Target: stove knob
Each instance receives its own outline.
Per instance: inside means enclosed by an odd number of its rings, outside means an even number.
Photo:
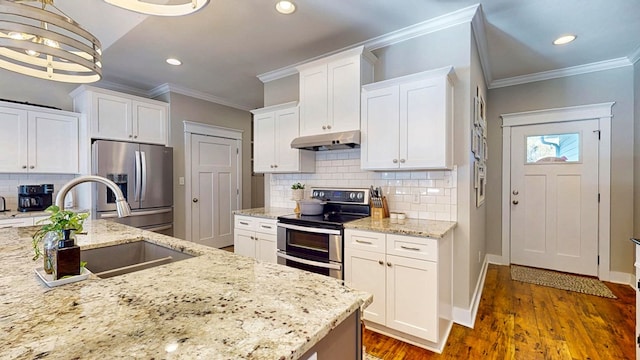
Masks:
[[[352,192],[350,193],[349,194],[349,199],[354,200],[356,197],[356,193]]]
[[[358,192],[357,197],[358,200],[362,200],[364,196],[365,195],[361,192]]]
[[[318,196],[318,191],[313,191],[312,196],[313,198],[314,196],[314,198]]]
[[[319,196],[323,198],[325,195],[325,193],[324,192],[320,192],[319,195]]]

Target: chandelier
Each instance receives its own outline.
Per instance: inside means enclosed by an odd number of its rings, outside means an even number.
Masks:
[[[101,49],[100,41],[54,5],[52,0],[0,0],[0,68],[26,75],[44,79],[70,83],[89,83],[98,81],[102,78]],[[103,0],[106,2],[125,9],[151,15],[166,16],[177,16],[189,14],[199,10],[207,4],[210,0],[182,0],[183,4],[175,5],[169,4],[165,5],[155,4],[137,0]],[[38,6],[27,5],[26,2],[34,3]]]

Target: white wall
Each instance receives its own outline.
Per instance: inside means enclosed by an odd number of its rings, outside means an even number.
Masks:
[[[633,235],[634,219],[634,98],[634,80],[633,67],[629,66],[610,70],[490,90],[487,104],[489,131],[489,156],[487,192],[487,232],[488,246],[487,251],[492,254],[501,255],[501,232],[502,217],[501,208],[502,134],[500,114],[616,101],[613,107],[612,132],[611,194],[611,270],[626,273],[633,273],[633,245],[627,240]]]

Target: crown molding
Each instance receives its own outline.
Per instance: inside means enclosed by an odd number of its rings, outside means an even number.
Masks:
[[[552,79],[572,76],[589,73],[618,68],[633,65],[629,58],[624,57],[622,58],[612,59],[588,64],[547,71],[501,79],[492,81],[489,86],[489,89],[492,89],[511,86]]]
[[[638,47],[632,54],[628,56],[628,58],[632,65],[633,64],[634,64],[640,60],[640,47]]]
[[[102,80],[96,84],[100,87],[105,89],[138,96],[143,97],[149,97],[147,91],[134,87],[117,83],[110,81]]]
[[[293,75],[298,73],[296,68],[304,64],[342,52],[362,45],[366,50],[371,51],[398,43],[417,37],[443,30],[457,25],[471,22],[480,7],[480,3],[471,6],[412,25],[347,47],[340,49],[288,66],[258,75],[257,77],[264,83]]]
[[[203,100],[245,111],[249,111],[254,108],[242,104],[234,103],[222,98],[203,92],[173,84],[165,83],[152,89],[147,92],[147,96],[153,98],[166,93],[171,92]]]
[[[471,22],[474,38],[479,56],[480,62],[483,72],[484,79],[486,84],[490,84],[493,80],[491,70],[488,46],[488,40],[487,40],[485,27],[486,21],[481,5],[479,5],[476,13]]]

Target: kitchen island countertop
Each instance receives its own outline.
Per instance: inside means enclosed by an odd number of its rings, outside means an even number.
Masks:
[[[32,262],[31,236],[36,227],[0,229],[3,246],[0,250],[0,328],[3,335],[0,339],[0,359],[133,359],[297,359],[348,317],[373,301],[371,295],[342,286],[338,280],[274,264],[266,263],[205,246],[103,220],[85,222],[86,235],[78,235],[78,244],[84,249],[144,239],[199,256],[166,265],[105,279],[92,276],[87,280],[54,288],[45,287],[33,270],[43,261]]]
[[[248,216],[265,218],[270,219],[277,219],[278,216],[293,214],[295,210],[288,208],[282,208],[272,207],[270,208],[262,207],[258,208],[235,210],[233,213],[237,215],[241,215]]]
[[[403,235],[421,237],[442,238],[445,234],[453,229],[457,224],[456,222],[418,219],[411,219],[397,220],[393,221],[389,218],[379,219],[374,219],[371,217],[361,219],[345,223],[345,229],[354,229]]]

